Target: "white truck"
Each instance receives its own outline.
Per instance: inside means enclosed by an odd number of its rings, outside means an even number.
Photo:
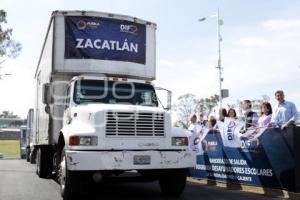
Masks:
[[[187,169],[195,165],[195,157],[188,149],[187,137],[183,134],[172,134],[170,110],[171,96],[169,91],[168,99],[169,105],[163,109],[159,104],[155,89],[151,83],[155,78],[156,74],[155,47],[155,38],[156,24],[133,17],[121,15],[88,11],[54,11],[52,15],[36,71],[35,75],[36,85],[36,99],[34,111],[34,147],[30,153],[36,152],[36,159],[37,173],[39,177],[48,177],[56,173],[60,184],[63,200],[76,199],[80,186],[90,179],[99,182],[113,176],[117,176],[128,171],[138,173],[141,177],[159,180],[161,189],[164,194],[172,196],[179,196],[184,189],[186,183]]]

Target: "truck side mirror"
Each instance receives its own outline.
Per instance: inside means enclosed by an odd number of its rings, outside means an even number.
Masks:
[[[42,101],[43,103],[49,105],[51,102],[51,88],[49,83],[47,83],[43,84],[42,94],[43,92]]]
[[[48,114],[50,114],[50,106],[47,104],[45,107],[45,112]]]
[[[167,90],[167,105],[166,110],[171,110],[172,106],[172,103],[171,105],[172,102],[171,103],[172,100],[172,92],[169,90]]]
[[[171,101],[172,93],[171,91],[164,88],[159,87],[155,87],[158,97],[158,99],[160,103],[165,110],[171,110]],[[160,96],[164,98],[160,98],[163,99],[165,103],[161,103],[163,102],[161,101],[159,97],[160,97]]]

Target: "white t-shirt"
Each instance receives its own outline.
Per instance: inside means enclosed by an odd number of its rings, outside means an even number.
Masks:
[[[205,137],[209,131],[209,129],[205,128],[203,128],[199,129],[199,125],[196,126],[192,129],[196,132],[190,132],[189,141],[189,146],[190,150],[194,152],[197,155],[203,155],[204,151],[202,146],[202,142]]]
[[[189,131],[189,148],[198,155],[202,155],[203,154],[203,150],[201,145],[201,141],[202,141],[204,137],[203,136],[203,129],[201,125],[197,123],[193,123],[195,124],[191,124],[188,129]]]
[[[241,142],[240,138],[241,134],[239,133],[243,126],[243,123],[239,123],[239,122],[230,118],[225,118],[224,123],[220,122],[218,122],[218,127],[221,134],[224,146],[231,147],[241,147]]]
[[[188,129],[191,133],[190,132],[191,135],[196,134],[197,135],[201,134],[202,126],[197,123],[193,123],[195,124],[191,124]]]

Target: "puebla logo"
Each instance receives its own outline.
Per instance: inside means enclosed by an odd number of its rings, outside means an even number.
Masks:
[[[79,20],[76,25],[78,26],[76,27],[80,30],[89,29],[97,29],[100,25],[100,23],[98,22],[88,21],[88,22],[84,20]]]
[[[77,28],[80,30],[84,30],[86,27],[86,22],[83,20],[79,20],[77,23]]]
[[[217,141],[209,141],[208,144],[209,150],[213,152],[217,150],[217,145],[218,145]]]

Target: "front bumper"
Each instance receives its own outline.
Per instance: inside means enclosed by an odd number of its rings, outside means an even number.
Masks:
[[[151,150],[147,151],[80,151],[66,150],[67,163],[68,169],[72,171],[91,170],[127,170],[150,169],[161,169],[184,168],[188,168],[196,166],[196,156],[192,152],[188,151],[155,151]],[[134,156],[147,156],[151,158],[151,162],[147,164],[134,164]]]

